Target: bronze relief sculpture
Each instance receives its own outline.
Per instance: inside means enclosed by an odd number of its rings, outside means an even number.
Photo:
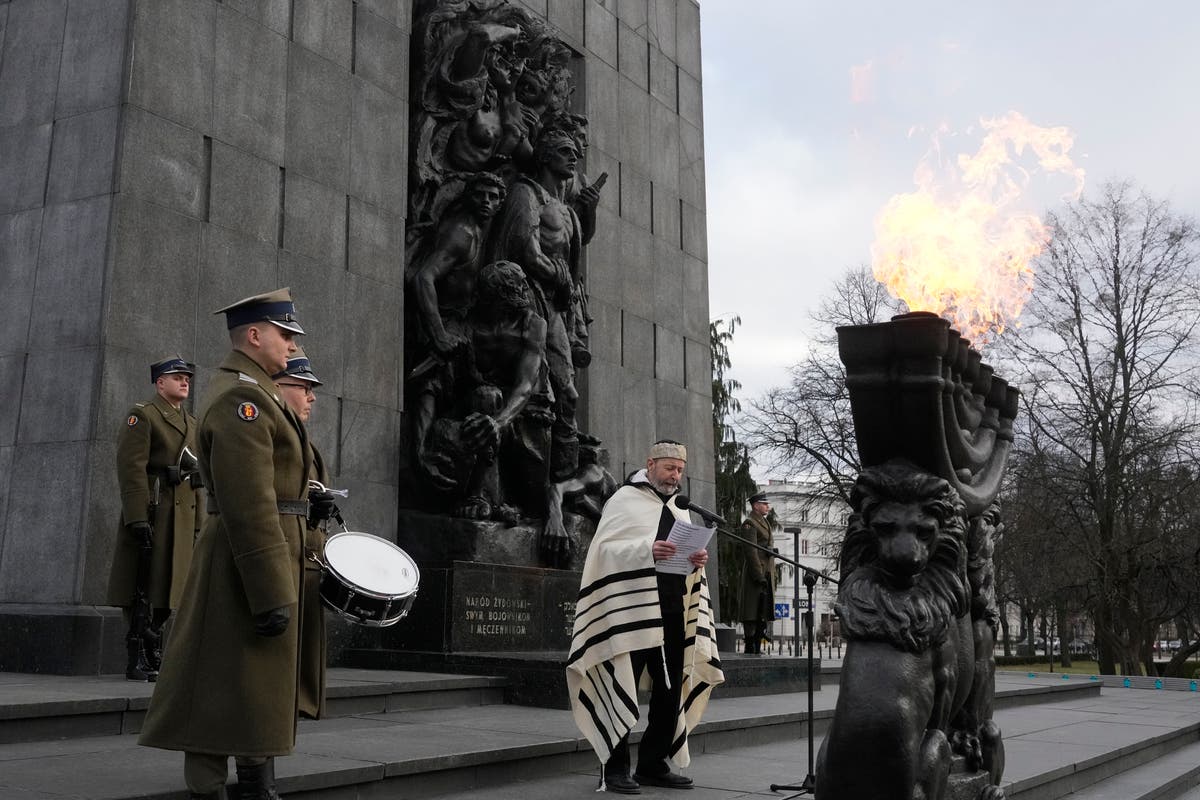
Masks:
[[[513,525],[521,519],[544,521],[541,566],[566,566],[573,546],[562,519],[564,508],[595,516],[598,492],[611,491],[611,479],[596,452],[600,442],[578,430],[576,377],[590,362],[584,250],[595,229],[595,210],[606,175],[590,183],[582,168],[588,144],[587,118],[575,107],[573,64],[582,60],[541,21],[503,0],[444,0],[425,4],[414,29],[414,98],[410,203],[406,247],[406,406],[411,412],[404,453],[414,490],[404,504],[428,512]]]

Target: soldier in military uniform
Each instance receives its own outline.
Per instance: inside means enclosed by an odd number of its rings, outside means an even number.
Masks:
[[[310,509],[306,527],[304,548],[305,552],[302,599],[300,611],[301,639],[314,645],[303,651],[300,668],[298,710],[301,715],[315,719],[324,715],[327,660],[325,622],[319,590],[320,586],[321,565],[317,559],[323,555],[328,519],[340,513],[331,492],[314,487],[310,484],[309,495]],[[307,425],[316,399],[314,388],[323,384],[311,369],[310,362],[301,349],[289,361],[285,370],[273,376],[282,398],[302,422]],[[320,452],[309,440],[312,466],[310,480],[325,485],[329,480],[328,472]]]
[[[769,624],[774,618],[774,597],[775,579],[774,560],[771,555],[755,548],[743,546],[744,567],[741,586],[741,604],[746,654],[761,654],[762,639],[766,637]],[[771,524],[766,520],[771,508],[766,493],[757,493],[750,498],[751,514],[742,523],[740,535],[750,542],[771,549],[772,544]]]
[[[243,800],[272,800],[275,796],[273,757],[290,753],[295,743],[300,665],[317,642],[307,640],[298,619],[304,604],[304,545],[312,458],[304,425],[281,398],[271,376],[283,370],[297,349],[295,337],[303,333],[287,288],[241,300],[214,313],[225,313],[233,349],[220,366],[199,415],[199,467],[209,494],[208,515],[196,542],[193,561],[164,664],[142,728],[140,744],[185,752],[184,773],[192,798],[219,800],[224,797],[229,755],[236,756],[239,797]]]
[[[192,557],[193,543],[201,515],[197,508],[199,476],[195,470],[196,420],[182,405],[188,399],[194,366],[177,355],[152,364],[149,371],[157,394],[149,401],[135,404],[127,413],[117,441],[117,472],[123,508],[109,581],[107,603],[124,608],[128,624],[126,678],[140,681],[155,680],[161,663],[161,630],[172,609],[177,608]]]

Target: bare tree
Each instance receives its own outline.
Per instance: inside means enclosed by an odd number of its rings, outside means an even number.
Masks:
[[[1174,214],[1168,205],[1121,182],[1102,186],[1095,200],[1080,199],[1050,217],[1054,237],[1039,262],[1034,289],[1019,328],[999,340],[1009,358],[1011,378],[1023,388],[1023,411],[1030,423],[1029,448],[1051,466],[1058,503],[1039,517],[1048,535],[1063,535],[1089,565],[1087,597],[1096,627],[1101,671],[1112,672],[1118,661],[1127,673],[1146,663],[1159,621],[1179,612],[1177,595],[1166,597],[1181,577],[1168,561],[1181,553],[1165,542],[1185,542],[1187,536],[1166,536],[1166,527],[1175,528],[1181,511],[1167,502],[1167,494],[1187,488],[1197,438],[1196,341],[1200,319],[1200,234],[1192,220]],[[1028,524],[1040,524],[1031,512]]]
[[[1062,483],[1070,481],[1073,471],[1061,462],[1061,456],[1029,444],[1037,439],[1036,433],[1026,430],[1017,433],[1018,448],[1012,453],[1000,499],[1004,514],[1003,536],[999,539],[995,554],[997,599],[1003,604],[1015,606],[1019,611],[1025,643],[1032,650],[1037,619],[1055,618],[1060,633],[1067,628],[1063,621],[1068,615],[1077,614],[1087,608],[1088,565],[1074,544],[1071,533],[1080,525],[1078,510],[1070,501],[1063,502],[1072,492],[1063,490]],[[1068,636],[1062,636],[1064,661],[1068,656]],[[1006,629],[1004,645],[1009,655],[1009,639]],[[1002,627],[1007,628],[1007,619],[1002,617]]]
[[[739,428],[757,460],[787,475],[802,475],[815,481],[819,489],[814,497],[849,500],[849,491],[860,469],[844,369],[837,353],[836,326],[878,323],[905,309],[872,276],[870,268],[864,265],[848,270],[812,314],[815,331],[810,351],[789,370],[789,384],[771,389],[750,404],[750,410],[739,418]]]

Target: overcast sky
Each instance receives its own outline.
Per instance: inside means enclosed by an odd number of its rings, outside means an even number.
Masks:
[[[1074,161],[1086,171],[1085,197],[1107,178],[1130,178],[1185,213],[1200,217],[1200,169],[1196,145],[1200,123],[1200,3],[1194,0],[1029,2],[811,2],[807,0],[705,0],[701,2],[711,316],[741,315],[732,350],[733,376],[743,383],[743,402],[787,381],[786,369],[804,349],[807,313],[847,267],[869,262],[875,215],[891,196],[913,190],[913,170],[930,148],[930,132],[943,124],[954,134],[942,137],[942,151],[974,153],[980,143],[979,120],[1017,111],[1039,126],[1068,126],[1075,134]],[[1055,200],[1048,194],[1038,211]]]

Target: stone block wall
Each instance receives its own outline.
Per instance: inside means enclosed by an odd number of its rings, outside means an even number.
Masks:
[[[289,284],[309,335],[303,344],[324,381],[311,427],[339,485],[352,490],[345,511],[355,527],[395,539],[401,360],[402,275],[407,153],[409,0],[242,0],[12,0],[0,3],[0,248],[5,285],[0,294],[0,377],[4,394],[0,420],[0,637],[9,653],[28,649],[14,630],[76,630],[80,626],[45,623],[50,617],[112,619],[85,611],[102,602],[119,511],[113,463],[117,430],[129,404],[151,396],[147,364],[175,350],[198,362],[193,405],[229,346],[222,321],[209,312],[244,295]],[[106,658],[64,644],[62,671],[89,671]]]
[[[85,553],[89,540],[88,478],[105,447],[94,438],[104,372],[103,337],[107,254],[113,209],[129,7],[127,0],[16,0],[0,4],[0,378],[3,388],[0,419],[0,604],[77,604],[86,575]]]
[[[593,181],[602,171],[610,174],[597,211],[597,233],[586,251],[593,361],[583,377],[583,427],[603,440],[610,450],[611,470],[620,477],[642,466],[648,442],[671,437],[689,445],[688,493],[700,503],[712,503],[715,494],[711,416],[711,374],[708,341],[707,261],[700,63],[700,11],[696,0],[550,0],[547,20],[560,30],[563,40],[586,56],[581,86],[591,130],[586,172]],[[528,0],[523,5],[544,16],[547,3]]]
[[[105,643],[121,633],[120,618],[96,607],[103,599],[119,511],[114,466],[115,438],[129,404],[151,396],[147,364],[175,350],[199,364],[192,398],[200,397],[229,343],[215,307],[268,288],[290,285],[308,335],[302,343],[324,382],[310,428],[339,485],[352,490],[344,511],[353,527],[394,539],[402,406],[403,256],[409,129],[411,0],[0,0],[0,654],[40,649],[39,671],[88,672],[120,667]],[[614,474],[636,469],[653,438],[674,437],[690,445],[690,494],[703,503],[713,500],[699,17],[696,0],[515,0],[548,21],[584,59],[582,86],[593,135],[587,173],[609,172],[588,261],[595,359],[583,382],[582,426],[608,443]],[[30,668],[31,661],[8,655],[0,669]]]

